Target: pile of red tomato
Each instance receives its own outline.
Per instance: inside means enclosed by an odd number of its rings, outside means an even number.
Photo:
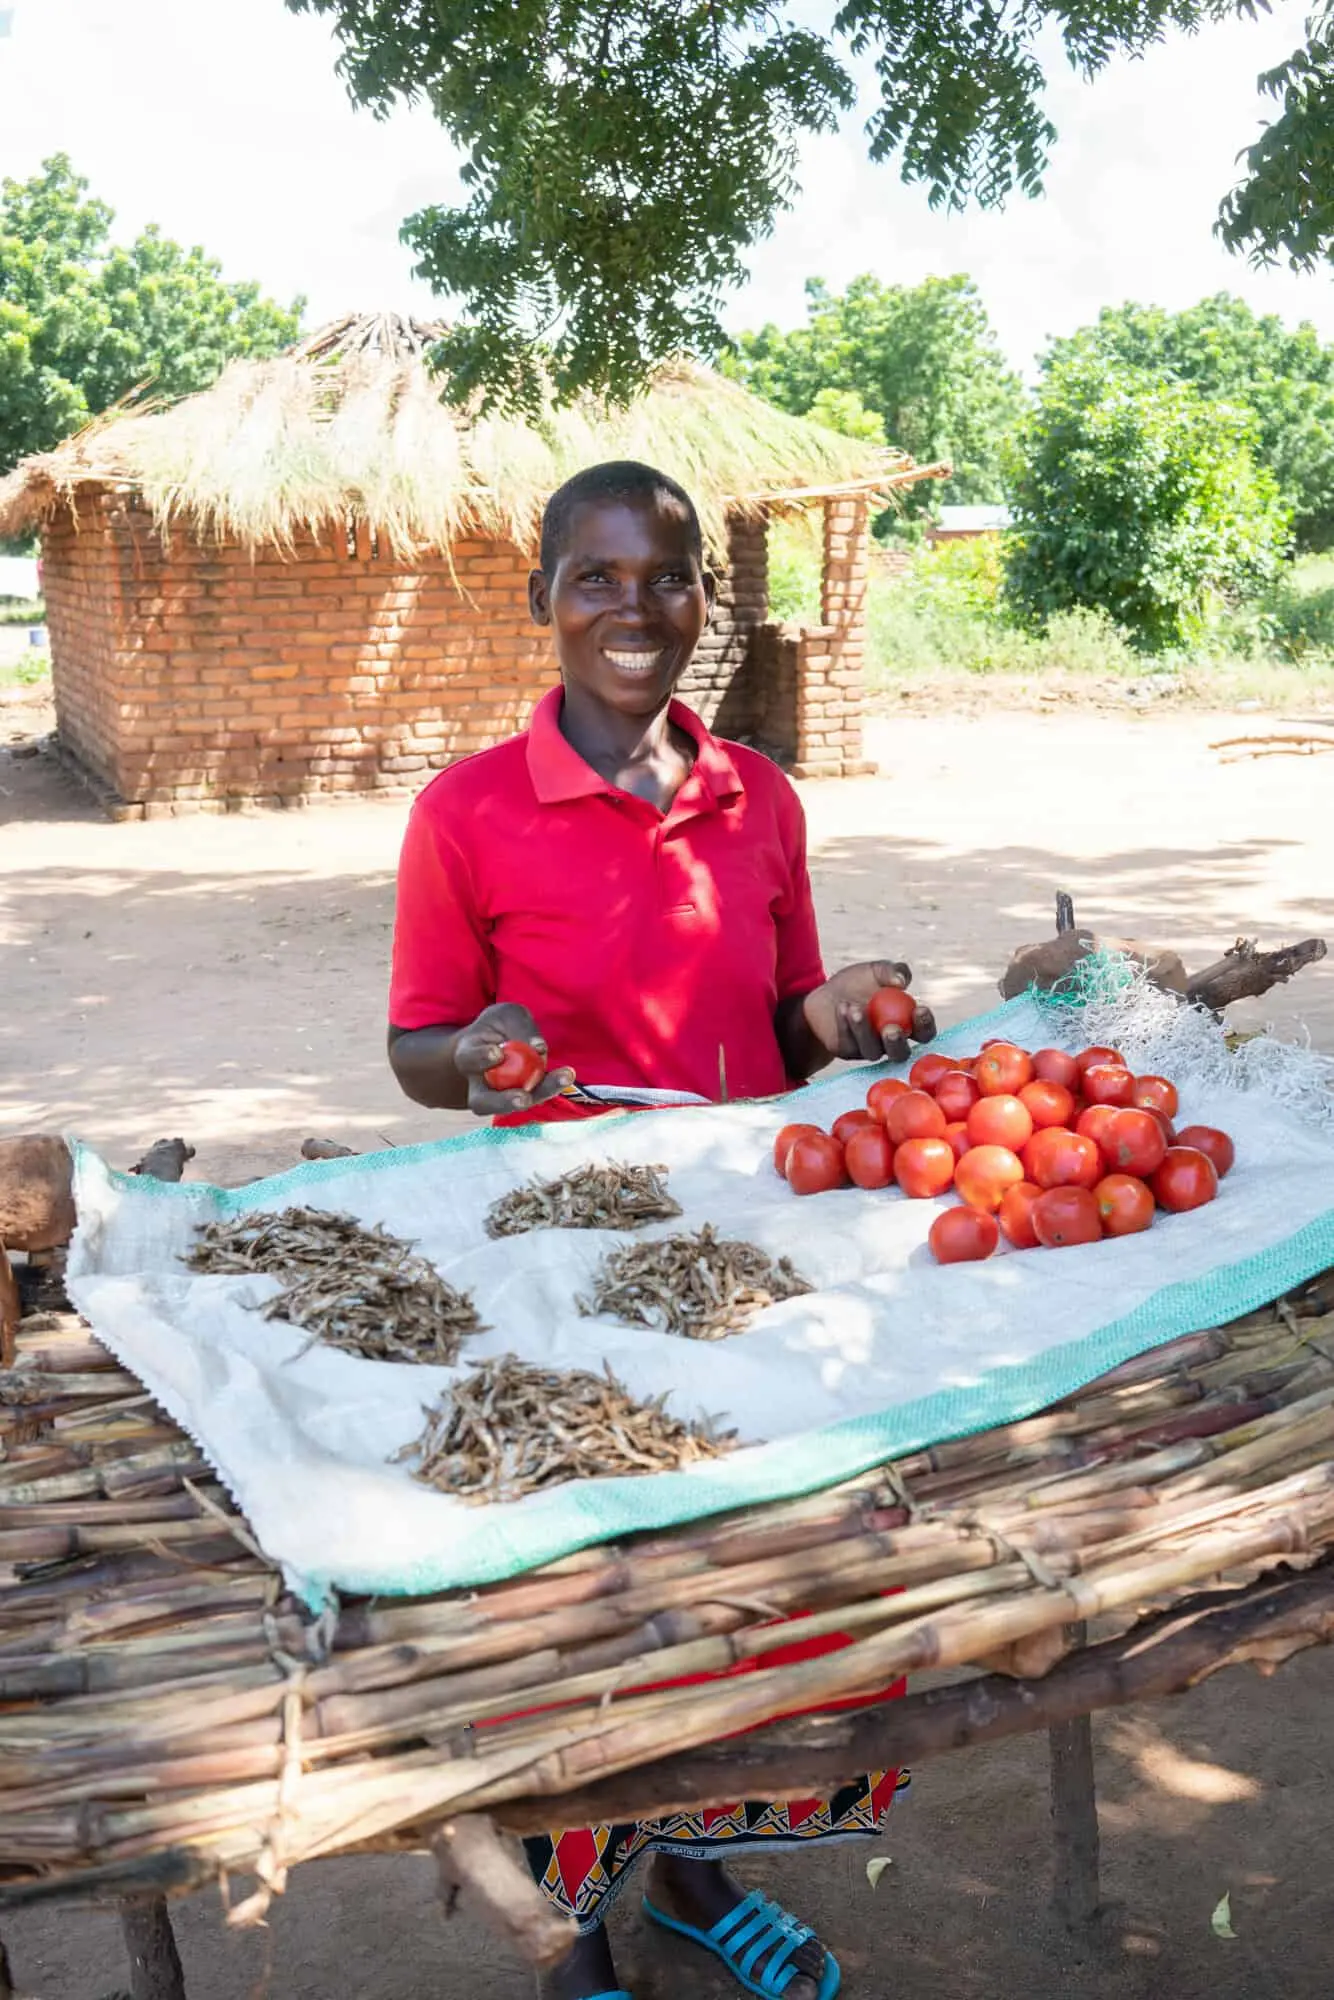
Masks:
[[[774,1164],[798,1196],[854,1185],[870,1190],[897,1186],[909,1198],[934,1198],[954,1189],[962,1202],[939,1213],[929,1232],[930,1248],[941,1263],[981,1260],[995,1252],[1002,1236],[1014,1249],[1055,1248],[1136,1233],[1150,1227],[1157,1210],[1184,1212],[1212,1201],[1235,1156],[1231,1139],[1219,1129],[1201,1126],[1175,1131],[1178,1091],[1164,1076],[1135,1076],[1116,1049],[1098,1046],[1073,1055],[1050,1047],[1031,1053],[1005,1040],[993,1040],[975,1058],[923,1053],[905,1081],[884,1077],[871,1085],[865,1107],[842,1114],[828,1134],[813,1124],[789,1124],[774,1141]]]

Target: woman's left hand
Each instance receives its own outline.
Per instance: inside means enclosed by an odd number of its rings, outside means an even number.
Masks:
[[[887,985],[906,989],[911,983],[911,969],[901,962],[875,961],[844,967],[803,998],[802,1011],[806,1027],[830,1058],[903,1061],[910,1055],[910,1042],[928,1042],[937,1034],[932,1010],[917,1004],[910,1034],[888,1028],[882,1036],[874,1031],[867,1016],[867,1006],[874,992]]]

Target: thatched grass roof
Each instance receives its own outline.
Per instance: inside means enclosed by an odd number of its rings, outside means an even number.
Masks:
[[[545,497],[571,473],[592,462],[617,457],[645,459],[678,478],[697,499],[710,541],[722,548],[725,513],[848,487],[879,491],[940,471],[776,410],[739,386],[693,363],[661,368],[647,392],[627,407],[609,409],[590,400],[549,412],[539,426],[501,415],[473,416],[445,406],[424,357],[440,328],[384,315],[340,321],[272,359],[232,362],[211,387],[167,406],[142,405],[110,413],[48,453],[27,458],[0,485],[0,536],[22,535],[85,487],[138,492],[159,522],[255,546],[289,544],[297,530],[362,518],[401,551],[446,546],[469,532],[531,545]]]

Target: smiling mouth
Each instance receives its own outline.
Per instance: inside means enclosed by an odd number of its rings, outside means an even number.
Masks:
[[[647,676],[658,668],[666,656],[667,648],[643,649],[617,649],[603,648],[604,657],[620,672]]]

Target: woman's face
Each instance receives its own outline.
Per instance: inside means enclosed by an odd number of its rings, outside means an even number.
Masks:
[[[533,570],[528,587],[533,620],[552,627],[563,680],[612,710],[630,716],[649,716],[661,708],[690,662],[712,608],[714,579],[702,571],[679,507],[666,497],[655,502],[601,501],[578,507],[571,517],[566,544],[552,576]]]

